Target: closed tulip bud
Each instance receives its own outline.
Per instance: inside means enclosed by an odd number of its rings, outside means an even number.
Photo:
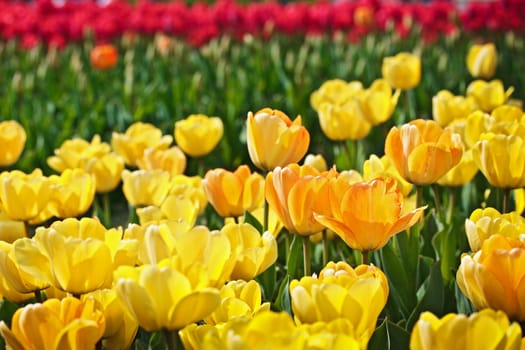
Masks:
[[[507,315],[503,312],[489,309],[485,309],[467,316],[462,314],[453,314],[451,313],[439,318],[430,312],[423,312],[420,316],[413,329],[410,340],[410,350],[448,350],[481,349],[494,350],[498,349],[511,350],[519,350],[521,347],[521,328],[517,322],[510,323]]]
[[[170,175],[167,171],[161,170],[149,170],[151,171],[140,170],[132,171],[124,170],[122,173],[123,186],[122,188],[125,196],[128,203],[135,207],[138,207],[150,205],[160,206],[166,197],[170,189]]]
[[[210,203],[221,217],[235,217],[240,216],[246,211],[250,211],[263,205],[264,197],[264,179],[259,173],[252,173],[247,165],[241,165],[235,171],[231,172],[221,168],[208,171],[202,183],[208,199]]]
[[[56,217],[61,218],[76,217],[84,213],[90,208],[93,201],[96,189],[95,184],[95,177],[82,169],[77,168],[75,169],[67,169],[59,176],[52,175],[49,179],[52,183],[53,191],[49,205],[49,209]]]
[[[346,185],[346,188],[338,188],[332,183],[331,188],[331,198],[340,198],[340,200],[330,200],[332,208],[329,214],[316,213],[315,217],[317,221],[340,236],[350,248],[366,252],[382,248],[392,236],[411,227],[419,220],[425,207],[417,208],[407,213],[403,213],[404,197],[397,188],[395,180],[390,178],[378,178],[371,181]]]
[[[187,117],[188,118],[176,122],[174,134],[177,145],[181,148],[183,152],[192,157],[201,157],[206,155],[212,151],[217,146],[223,135],[224,129],[222,120],[218,117],[211,117],[201,114],[194,114]]]
[[[472,150],[466,150],[463,154],[461,159],[459,163],[448,171],[448,172],[436,182],[442,186],[462,186],[470,182],[474,177],[477,173],[479,169],[474,160],[472,154]]]
[[[488,43],[480,45],[476,44],[471,47],[468,52],[466,60],[467,67],[471,75],[476,78],[489,79],[493,77],[497,65],[498,59],[496,47],[493,43]]]
[[[168,171],[173,176],[183,174],[186,167],[186,157],[179,147],[173,146],[166,150],[162,150],[151,148],[146,149],[142,158],[137,161],[138,169],[147,170],[153,170],[158,169]]]
[[[432,118],[442,127],[448,126],[453,121],[465,119],[472,113],[478,109],[474,98],[470,96],[466,97],[462,96],[454,96],[449,90],[440,90],[432,99]]]
[[[113,132],[111,140],[111,145],[116,153],[123,157],[125,163],[131,166],[136,166],[139,159],[143,158],[144,152],[147,148],[152,148],[164,150],[168,148],[173,141],[173,137],[169,135],[162,135],[162,131],[153,125],[148,123],[137,122],[128,127],[124,134]]]
[[[500,188],[520,188],[525,186],[525,152],[523,152],[525,145],[524,139],[518,136],[497,134],[487,133],[489,134],[483,134],[472,150],[473,159],[485,177],[491,185]]]
[[[53,169],[60,173],[67,169],[83,168],[83,163],[88,160],[102,157],[110,152],[110,145],[101,141],[100,135],[95,135],[90,142],[80,138],[76,138],[64,141],[60,147],[60,148],[54,150],[55,155],[47,158],[47,164]]]
[[[94,349],[97,343],[103,337],[105,326],[105,318],[101,311],[96,310],[94,300],[87,300],[83,302],[73,297],[67,297],[61,300],[51,298],[42,303],[30,304],[18,309],[14,314],[10,330],[3,321],[0,321],[0,334],[4,337],[8,349],[40,350],[63,349]]]
[[[220,303],[219,291],[214,288],[204,288],[196,289],[192,287],[194,278],[198,276],[185,275],[171,267],[159,267],[155,265],[144,265],[136,268],[126,268],[126,274],[117,279],[115,287],[118,294],[128,311],[144,330],[149,332],[163,330],[179,330],[187,325],[201,320],[215,310]]]
[[[419,57],[409,53],[403,52],[391,57],[384,57],[382,65],[382,75],[394,89],[407,90],[414,88],[419,84],[421,77],[421,61]]]
[[[367,136],[371,129],[372,125],[365,117],[362,111],[359,101],[354,99],[341,106],[325,103],[321,104],[318,111],[319,120],[321,128],[326,137],[332,141],[355,140],[359,140]]]
[[[93,48],[90,53],[90,61],[92,66],[96,69],[100,70],[104,70],[112,68],[116,66],[118,61],[118,51],[113,45],[109,44],[105,44],[103,45],[98,45]]]
[[[458,164],[461,159],[463,149],[460,136],[447,129],[442,129],[434,120],[428,120],[418,119],[398,127],[393,127],[389,132],[386,138],[385,145],[385,153],[390,159],[399,172],[402,177],[413,184],[420,185],[432,184],[444,175],[453,167]]]
[[[362,83],[358,81],[347,82],[340,79],[333,79],[323,82],[319,89],[313,92],[310,97],[310,104],[314,110],[319,111],[321,104],[326,103],[340,106],[345,104],[353,97],[364,90]]]
[[[511,95],[514,89],[511,87],[505,91],[503,84],[500,80],[493,80],[488,82],[481,80],[475,80],[468,85],[466,95],[474,98],[478,107],[484,112],[489,113],[497,107],[503,105]]]
[[[10,120],[6,121],[0,122],[0,143],[2,146],[2,152],[0,152],[0,167],[6,167],[14,164],[19,158],[24,150],[26,139],[26,133],[24,129],[17,121]]]
[[[310,140],[310,136],[306,128],[302,124],[300,115],[292,122],[288,116],[281,111],[268,108],[264,108],[255,113],[249,112],[247,120],[247,144],[250,157],[252,161],[259,169],[266,170],[272,170],[278,166],[285,166],[291,163],[295,163],[302,159],[307,152]]]
[[[522,277],[525,273],[525,243],[513,238],[496,234],[489,237],[483,242],[481,250],[475,253],[462,255],[456,278],[459,288],[478,310],[489,308],[505,312],[509,318],[519,321],[525,320],[525,283]]]

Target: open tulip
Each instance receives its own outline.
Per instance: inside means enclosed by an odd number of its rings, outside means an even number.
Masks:
[[[421,79],[421,61],[419,57],[409,53],[403,52],[391,57],[384,57],[382,65],[382,72],[383,78],[387,80],[390,85],[396,89],[405,90],[411,89],[417,86]]]
[[[54,150],[54,156],[47,157],[47,164],[53,169],[60,173],[67,169],[83,168],[83,164],[86,160],[94,158],[99,158],[109,153],[110,153],[110,145],[101,141],[100,135],[95,135],[90,142],[80,138],[76,138],[64,141],[59,148]]]
[[[162,149],[150,148],[146,149],[142,158],[137,160],[138,169],[149,170],[159,169],[167,171],[173,176],[183,174],[186,167],[186,156],[179,147],[173,146],[166,150]]]
[[[475,80],[468,85],[466,95],[474,98],[479,108],[484,112],[489,113],[497,107],[503,105],[511,95],[514,89],[511,87],[505,91],[501,80],[493,80],[488,82],[481,80]]]
[[[447,90],[440,90],[432,99],[432,117],[440,126],[445,127],[454,121],[465,119],[473,112],[477,110],[477,106],[474,98],[470,96],[456,96]]]
[[[203,114],[193,114],[184,119],[176,122],[174,134],[177,145],[187,154],[192,157],[201,157],[211,152],[217,145],[223,136],[224,128],[222,120],[218,117],[209,117]]]
[[[90,59],[91,65],[95,68],[99,70],[104,70],[109,69],[115,67],[118,61],[118,52],[115,46],[108,44],[101,44],[103,45],[98,45],[93,48],[90,53]]]
[[[323,82],[319,89],[315,90],[310,96],[310,104],[314,110],[318,111],[322,103],[326,103],[334,105],[343,105],[349,101],[355,95],[364,90],[362,83],[358,81],[347,82],[341,79],[331,79]]]
[[[376,79],[369,88],[364,91],[359,97],[361,109],[366,120],[373,125],[378,125],[388,120],[391,116],[397,104],[400,93],[399,89],[394,93],[392,93],[392,88],[386,80],[382,79]]]
[[[281,111],[268,108],[264,108],[255,113],[249,112],[247,120],[247,144],[250,158],[255,165],[259,168],[267,171],[272,170],[278,166],[285,166],[291,163],[295,163],[301,160],[307,152],[310,140],[310,136],[307,130],[302,124],[300,115],[292,122],[288,116]]]
[[[383,178],[394,178],[397,182],[397,186],[405,197],[409,195],[413,187],[413,185],[405,180],[399,173],[388,157],[385,155],[380,158],[373,154],[363,163],[363,179],[360,179],[366,181],[370,181],[376,178],[382,177]]]
[[[470,182],[474,177],[477,173],[479,169],[473,158],[472,154],[472,150],[466,150],[463,154],[461,159],[459,163],[452,168],[442,177],[436,182],[443,186],[461,186],[466,184]]]
[[[138,170],[132,171],[124,170],[122,173],[123,186],[122,188],[128,203],[135,207],[153,205],[160,207],[167,195],[170,189],[170,175],[167,171],[161,170]]]
[[[352,140],[359,140],[367,136],[371,129],[372,125],[367,119],[363,113],[360,103],[357,99],[353,99],[342,105],[337,105],[326,103],[322,103],[318,110],[319,120],[321,128],[326,137],[333,141]]]
[[[2,146],[2,152],[0,152],[0,167],[5,167],[14,164],[19,158],[24,150],[26,139],[26,133],[23,127],[16,121],[12,120],[0,122],[0,143]]]
[[[49,210],[58,218],[76,217],[84,213],[90,208],[94,198],[96,189],[95,181],[95,177],[82,169],[78,168],[74,169],[66,169],[60,176],[52,175],[49,179],[52,183],[53,192],[49,206]]]
[[[11,243],[15,241],[16,239],[26,237],[27,233],[25,223],[22,221],[18,221],[10,219],[9,216],[0,210],[0,241]]]
[[[85,170],[94,176],[96,180],[96,193],[106,193],[115,189],[121,181],[122,172],[124,169],[124,160],[114,152],[105,154],[98,158],[86,159],[82,166]]]
[[[492,43],[485,44],[478,44],[472,45],[468,52],[466,60],[468,70],[473,77],[478,78],[489,79],[493,77],[497,64],[498,60],[496,46]]]
[[[434,120],[428,120],[418,119],[398,127],[393,127],[389,132],[386,138],[385,145],[385,153],[390,159],[397,169],[402,177],[413,184],[420,185],[432,184],[444,175],[461,160],[462,154],[462,145],[460,136],[447,129],[442,129]]]

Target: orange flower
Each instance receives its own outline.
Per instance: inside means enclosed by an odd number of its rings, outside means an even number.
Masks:
[[[337,233],[351,248],[363,251],[368,251],[380,249],[387,243],[390,237],[414,225],[419,219],[426,207],[421,207],[402,215],[404,197],[396,187],[396,181],[391,178],[378,178],[368,182],[362,182],[348,185],[343,189],[341,183],[331,182],[331,190],[328,202],[332,204],[331,214],[323,215],[316,212],[315,217],[318,222]]]
[[[435,182],[448,172],[451,168],[458,164],[462,156],[462,145],[460,136],[447,129],[442,129],[434,120],[428,120],[418,119],[398,127],[393,127],[388,134],[385,143],[385,153],[390,159],[397,169],[402,177],[413,184],[420,185],[431,184]]]
[[[101,70],[109,69],[115,67],[117,63],[118,59],[118,51],[113,45],[109,44],[103,45],[98,45],[93,48],[90,53],[90,57],[91,65],[95,68]]]

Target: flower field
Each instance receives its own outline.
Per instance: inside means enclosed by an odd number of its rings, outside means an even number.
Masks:
[[[525,192],[525,117],[523,106],[525,79],[525,3],[519,0],[472,3],[460,8],[447,0],[423,3],[371,0],[331,2],[261,2],[239,3],[228,0],[208,3],[110,1],[106,3],[38,0],[30,3],[0,0],[0,349],[520,349],[525,348]]]

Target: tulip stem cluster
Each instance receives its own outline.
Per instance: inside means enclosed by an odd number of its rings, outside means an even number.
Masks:
[[[505,188],[501,189],[503,195],[502,202],[502,213],[506,213],[510,212],[510,191],[512,191],[508,188]]]
[[[322,232],[322,249],[323,247],[322,254],[322,258],[323,266],[327,264],[329,260],[329,251],[328,240],[327,231],[325,228]]]
[[[310,276],[311,274],[311,264],[310,255],[311,257],[310,250],[310,240],[308,236],[303,236],[303,247],[304,275],[306,276]]]
[[[432,184],[431,187],[434,197],[435,208],[438,216],[440,216],[441,210],[441,205],[440,194],[440,190],[437,185],[438,184]]]
[[[176,331],[164,329],[163,330],[162,332],[165,338],[166,344],[166,350],[176,350],[178,346],[178,332]]]

